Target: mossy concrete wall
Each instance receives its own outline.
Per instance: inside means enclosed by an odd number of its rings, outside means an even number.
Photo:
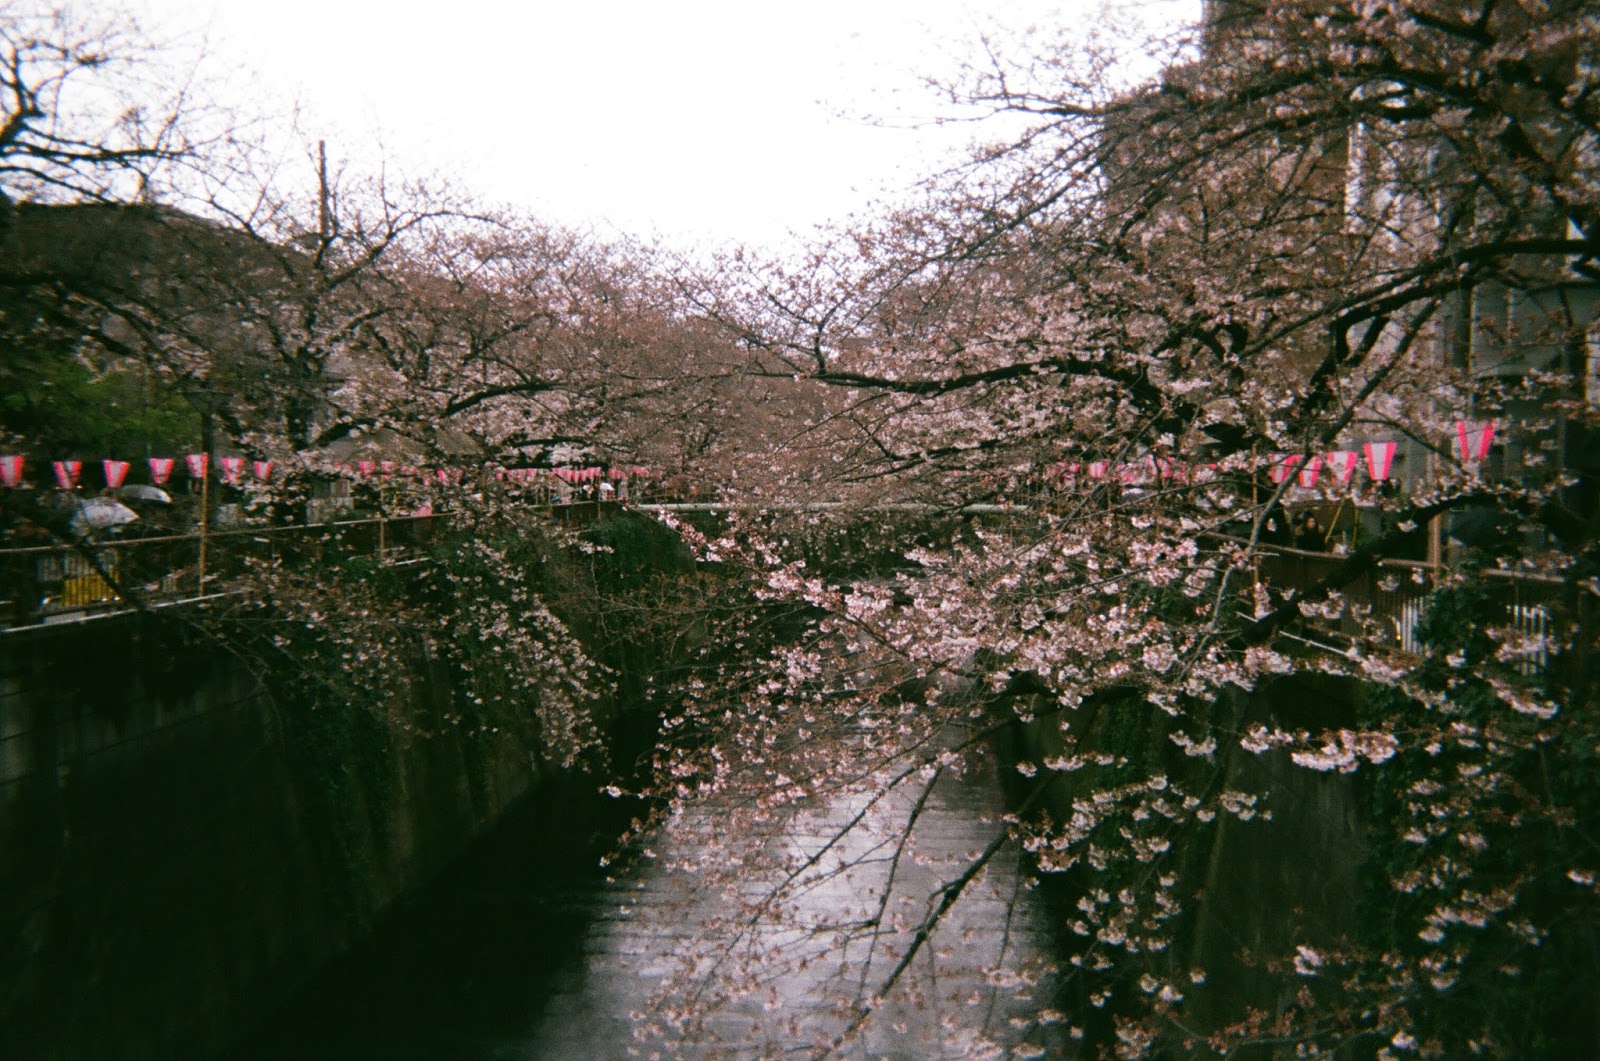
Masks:
[[[347,948],[395,897],[435,875],[508,806],[539,783],[533,749],[450,732],[424,739],[393,732],[355,712],[343,718],[292,717],[249,670],[198,632],[202,613],[160,618],[129,616],[0,636],[0,1031],[1,1055],[20,1059],[205,1057],[217,1053],[327,959]],[[415,685],[419,699],[440,694],[424,671]]]

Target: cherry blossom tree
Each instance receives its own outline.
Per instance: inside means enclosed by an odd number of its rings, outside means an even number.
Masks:
[[[1594,802],[1578,779],[1593,761],[1595,520],[1591,396],[1582,389],[1595,315],[1596,11],[1591,3],[1286,2],[1217,4],[1197,32],[1153,43],[1167,70],[1143,89],[1107,82],[1111,58],[1062,50],[979,70],[961,98],[1036,119],[1027,131],[931,189],[929,202],[820,251],[809,269],[736,275],[696,302],[749,352],[750,373],[816,389],[805,440],[749,459],[769,471],[750,497],[817,494],[861,502],[1014,500],[1046,478],[1052,495],[987,525],[922,538],[893,572],[838,576],[785,552],[801,530],[743,528],[708,538],[706,555],[756,571],[766,596],[806,607],[812,632],[692,693],[661,754],[667,799],[746,792],[753,806],[718,834],[770,845],[773,809],[841,791],[869,801],[957,766],[962,749],[1009,740],[1020,776],[1011,833],[1067,907],[1068,962],[1058,1013],[1100,1053],[1119,1056],[1290,1049],[1300,1054],[1561,1055],[1589,1039],[1595,937]],[[1298,559],[1273,537],[1286,506],[1329,514],[1342,499],[1269,472],[1287,454],[1307,463],[1378,437],[1408,444],[1405,481],[1364,502],[1372,523],[1337,556]],[[920,916],[883,940],[908,962],[936,947],[939,924],[1005,845],[997,843],[925,894]],[[795,892],[834,872],[846,829],[822,836],[742,919],[782,927]],[[899,985],[900,961],[843,994],[838,1033],[815,1041],[819,1057],[854,1041]],[[693,965],[662,1008],[680,1030],[707,1019],[691,1005],[731,962]],[[1457,422],[1495,421],[1502,445],[1485,459],[1457,448]],[[1406,544],[1430,524],[1460,539],[1408,565]],[[884,836],[901,852],[922,801],[910,797]],[[1470,536],[1465,512],[1491,520],[1503,534]],[[758,974],[743,968],[720,992],[734,998]],[[1416,605],[1407,616],[1388,607],[1409,585]],[[1024,1026],[1012,1045],[1044,1049]]]
[[[62,406],[70,370],[100,381],[128,376],[181,411],[163,445],[276,462],[271,482],[228,486],[246,521],[301,522],[306,484],[357,456],[449,468],[445,477],[387,477],[368,497],[378,514],[408,514],[430,500],[438,513],[436,539],[414,543],[436,578],[420,588],[308,536],[253,563],[211,561],[176,574],[229,590],[228,603],[196,624],[283,694],[286,713],[332,708],[410,735],[438,729],[440,720],[412,710],[419,657],[443,662],[453,678],[449,724],[477,739],[522,740],[536,758],[566,765],[595,750],[600,731],[592,712],[609,685],[604,669],[547,603],[571,581],[544,576],[555,547],[527,529],[546,522],[533,499],[494,480],[493,465],[546,462],[555,443],[620,460],[649,433],[630,421],[631,409],[682,383],[652,361],[652,344],[692,347],[642,249],[611,247],[475,205],[437,181],[404,180],[333,161],[320,145],[300,170],[272,164],[252,123],[231,118],[171,76],[172,58],[129,20],[8,2],[0,14],[0,336],[11,351],[0,370],[8,395],[0,431],[10,453],[69,458],[48,448],[72,436],[20,411],[20,397],[44,391],[58,420],[91,412]],[[154,589],[105,566],[46,497],[8,489],[5,512],[80,548],[124,600],[140,607]]]
[[[9,2],[0,8],[0,271],[0,332],[10,351],[0,372],[7,394],[25,397],[11,412],[8,434],[49,432],[52,412],[38,401],[41,381],[64,382],[59,366],[96,313],[98,297],[115,270],[100,260],[108,248],[122,249],[128,234],[111,232],[105,223],[115,204],[152,198],[207,147],[213,116],[206,106],[150,73],[161,51],[132,22],[77,10],[40,8],[37,4]],[[77,206],[78,231],[53,223],[66,206]]]
[[[201,106],[148,75],[155,50],[137,25],[121,17],[92,16],[69,8],[50,9],[11,0],[0,11],[0,158],[0,182],[8,212],[19,200],[72,201],[124,201],[160,184],[201,146],[204,140],[191,116]]]
[[[908,1007],[935,1007],[958,1027],[971,979],[1013,994],[1004,1019],[960,1041],[967,1053],[1498,1055],[1577,1054],[1591,1041],[1597,901],[1594,581],[1599,565],[1594,449],[1599,15],[1592,0],[1235,0],[1210,4],[1204,26],[1146,44],[1160,77],[1130,85],[1125,37],[1014,58],[996,45],[953,95],[1027,125],[928,185],[925,201],[819,244],[809,258],[780,267],[742,254],[697,271],[480,208],[448,190],[308,161],[306,191],[250,180],[247,149],[211,170],[174,109],[136,110],[97,130],[58,117],[68,86],[108,68],[96,40],[53,16],[4,41],[0,224],[86,202],[137,222],[111,273],[84,278],[7,266],[4,330],[42,348],[147,363],[177,386],[228,387],[227,435],[242,450],[332,468],[344,443],[457,466],[450,540],[432,594],[277,564],[256,565],[231,634],[244,657],[300,664],[315,697],[382,710],[417,639],[461,667],[476,726],[518,717],[566,760],[593,744],[589,701],[606,682],[529,573],[544,561],[516,540],[538,510],[491,470],[567,452],[646,460],[695,474],[749,507],[801,512],[678,528],[711,573],[648,620],[687,659],[673,674],[640,844],[699,832],[705,856],[680,868],[727,901],[640,1023],[664,1050],[724,1034],[722,1007],[772,1008],[767,1051],[877,1049]],[[964,905],[1001,886],[1019,848],[1067,943],[1054,973],[1002,953],[971,958],[945,934]],[[999,766],[1013,803],[984,846],[928,878],[918,829],[954,777]],[[1387,438],[1403,444],[1398,484],[1347,488],[1280,472]],[[1331,519],[1345,551],[1287,549],[1281,524],[1290,509]],[[800,973],[822,1015],[793,1023],[774,984]],[[518,660],[497,683],[481,665],[485,644]],[[411,508],[419,489],[399,482],[379,505]],[[1487,456],[1465,440],[1488,422],[1497,428]],[[915,972],[969,966],[932,989]],[[804,511],[820,501],[855,506],[842,518]]]

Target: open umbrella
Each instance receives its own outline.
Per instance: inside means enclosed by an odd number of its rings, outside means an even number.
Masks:
[[[145,501],[163,504],[172,504],[172,498],[166,491],[156,486],[144,484],[129,484],[118,488],[115,492],[117,499]]]
[[[82,500],[70,519],[70,526],[74,533],[82,534],[89,530],[96,530],[117,527],[136,521],[140,518],[134,510],[111,498],[95,497]]]

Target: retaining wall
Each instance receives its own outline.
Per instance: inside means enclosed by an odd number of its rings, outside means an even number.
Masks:
[[[531,751],[507,740],[479,745],[460,733],[414,739],[353,718],[290,718],[272,690],[198,631],[206,617],[198,611],[161,618],[127,615],[0,636],[0,1039],[5,1057],[21,1059],[203,1057],[216,1054],[328,958],[345,949],[397,895],[430,878],[539,780]],[[415,695],[439,695],[424,671]]]

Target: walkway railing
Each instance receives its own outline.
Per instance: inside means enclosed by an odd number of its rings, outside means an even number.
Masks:
[[[385,563],[409,557],[436,533],[436,516],[410,516],[353,520],[314,525],[239,528],[196,534],[0,549],[0,627],[7,629],[59,622],[128,609],[135,604],[171,604],[221,593],[254,561],[302,562],[328,558],[368,556]]]
[[[0,631],[70,621],[127,610],[138,605],[169,606],[225,592],[251,562],[306,562],[365,556],[386,564],[410,559],[442,530],[447,517],[443,514],[368,518],[285,526],[245,526],[168,536],[97,540],[0,549]],[[551,522],[580,527],[624,506],[614,499],[556,497],[543,499]]]
[[[168,605],[223,593],[251,562],[307,562],[366,556],[385,563],[409,559],[441,530],[442,515],[358,519],[311,525],[232,528],[211,533],[0,549],[0,629],[15,629],[122,611],[139,604]],[[1376,644],[1419,656],[1425,651],[1416,633],[1440,572],[1426,562],[1390,559],[1357,574],[1339,588],[1345,605],[1336,618],[1311,613],[1298,624],[1305,635],[1342,642]],[[1575,628],[1591,623],[1600,609],[1600,591],[1585,587],[1574,605],[1565,582],[1538,573],[1487,569],[1478,574],[1505,616],[1500,628],[1516,669],[1529,678],[1542,674]],[[1346,556],[1277,546],[1262,550],[1254,575],[1275,591],[1300,590],[1325,583],[1346,561]],[[589,500],[552,504],[551,519],[566,524],[588,524],[619,502]],[[672,511],[724,511],[739,507],[716,503],[668,501],[635,505],[641,509]],[[967,514],[1019,512],[1012,506],[977,505],[961,510]],[[896,510],[923,511],[933,506],[901,505]],[[840,506],[817,504],[799,507],[822,511]]]
[[[1509,646],[1509,660],[1524,677],[1541,675],[1574,629],[1592,620],[1597,596],[1592,588],[1583,588],[1574,599],[1561,579],[1540,573],[1485,568],[1470,577],[1478,578],[1504,620],[1489,623],[1503,633],[1502,641]],[[1423,561],[1384,560],[1345,583],[1340,589],[1345,605],[1337,620],[1314,614],[1304,618],[1305,628],[1349,642],[1378,643],[1417,656],[1425,651],[1416,634],[1429,599],[1437,587],[1441,572]],[[1258,577],[1275,589],[1300,589],[1321,584],[1336,572],[1347,557],[1279,547],[1262,553]]]

